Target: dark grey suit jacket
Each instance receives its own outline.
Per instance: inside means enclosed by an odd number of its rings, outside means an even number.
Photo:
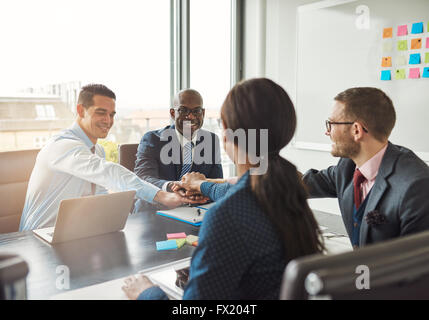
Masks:
[[[429,167],[409,149],[389,143],[378,172],[375,183],[370,192],[363,218],[360,231],[360,246],[426,230],[429,230]],[[350,238],[352,234],[353,220],[353,175],[355,168],[355,164],[351,159],[341,158],[336,166],[332,166],[324,170],[319,171],[312,169],[306,172],[303,178],[309,189],[310,198],[338,198],[340,209],[345,226]],[[376,210],[386,217],[386,222],[376,225],[368,225],[365,218],[369,212]]]

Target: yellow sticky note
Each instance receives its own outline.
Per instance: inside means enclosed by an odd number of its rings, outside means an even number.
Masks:
[[[180,248],[184,246],[186,242],[186,239],[176,239],[177,247]]]
[[[392,38],[393,30],[393,28],[384,28],[383,31],[383,38]]]
[[[398,56],[396,59],[396,64],[399,66],[403,66],[407,64],[407,57],[405,56]]]
[[[189,234],[186,238],[186,243],[189,245],[193,245],[191,244],[195,242],[198,241],[198,236],[190,235]]]
[[[422,40],[421,38],[417,38],[415,39],[411,39],[411,49],[421,49],[422,45]]]
[[[393,47],[392,41],[390,40],[385,40],[383,43],[383,53],[388,53],[392,51]]]
[[[392,62],[391,57],[383,57],[382,60],[382,67],[390,67],[392,66]]]
[[[405,69],[397,69],[395,73],[395,79],[397,80],[401,80],[406,78],[406,76]]]
[[[401,40],[397,42],[397,47],[399,51],[403,51],[408,50],[407,40]]]

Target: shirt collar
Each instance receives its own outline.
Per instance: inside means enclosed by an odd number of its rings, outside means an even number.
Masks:
[[[368,181],[374,180],[376,177],[384,155],[387,148],[387,143],[385,147],[384,147],[370,159],[363,164],[359,169],[360,171],[363,175]]]
[[[80,126],[77,122],[74,122],[70,128],[71,131],[79,138],[84,141],[85,145],[87,145],[89,149],[90,149],[95,146]]]
[[[180,133],[176,127],[175,128],[176,134],[179,141],[182,146],[189,142],[189,140]],[[195,133],[192,139],[193,145],[194,146],[196,146],[196,142],[198,137],[198,134],[199,128]]]

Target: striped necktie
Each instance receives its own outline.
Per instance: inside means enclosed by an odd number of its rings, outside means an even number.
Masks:
[[[192,151],[193,143],[191,142],[189,142],[184,145],[183,160],[182,168],[181,173],[179,179],[180,181],[185,174],[189,172],[192,166]]]
[[[96,185],[93,183],[91,183],[91,195],[95,195],[96,189]],[[95,145],[91,148],[91,151],[94,155],[95,151]]]

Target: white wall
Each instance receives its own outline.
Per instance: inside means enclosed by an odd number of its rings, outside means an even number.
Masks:
[[[296,35],[296,10],[298,6],[318,1],[310,0],[245,0],[244,35],[244,63],[243,70],[245,79],[256,77],[267,77],[280,84],[288,93],[293,101],[295,101],[295,87]],[[302,150],[288,146],[281,154],[296,165],[300,171],[304,172],[310,168],[321,169],[325,168],[336,163],[338,159],[333,158],[329,152]],[[311,208],[337,214],[341,214],[336,199],[318,199],[309,201]]]
[[[245,79],[256,77],[267,77],[279,83],[288,93],[294,102],[295,96],[296,83],[295,79],[296,65],[296,11],[298,6],[320,1],[318,0],[245,0],[244,25],[244,63],[243,70]],[[298,149],[289,146],[282,151],[282,155],[296,165],[300,171],[304,172],[311,168],[322,169],[337,163],[338,159],[331,156],[329,152]],[[309,201],[311,208],[340,215],[337,199],[318,199]],[[326,137],[328,144],[330,138]]]

